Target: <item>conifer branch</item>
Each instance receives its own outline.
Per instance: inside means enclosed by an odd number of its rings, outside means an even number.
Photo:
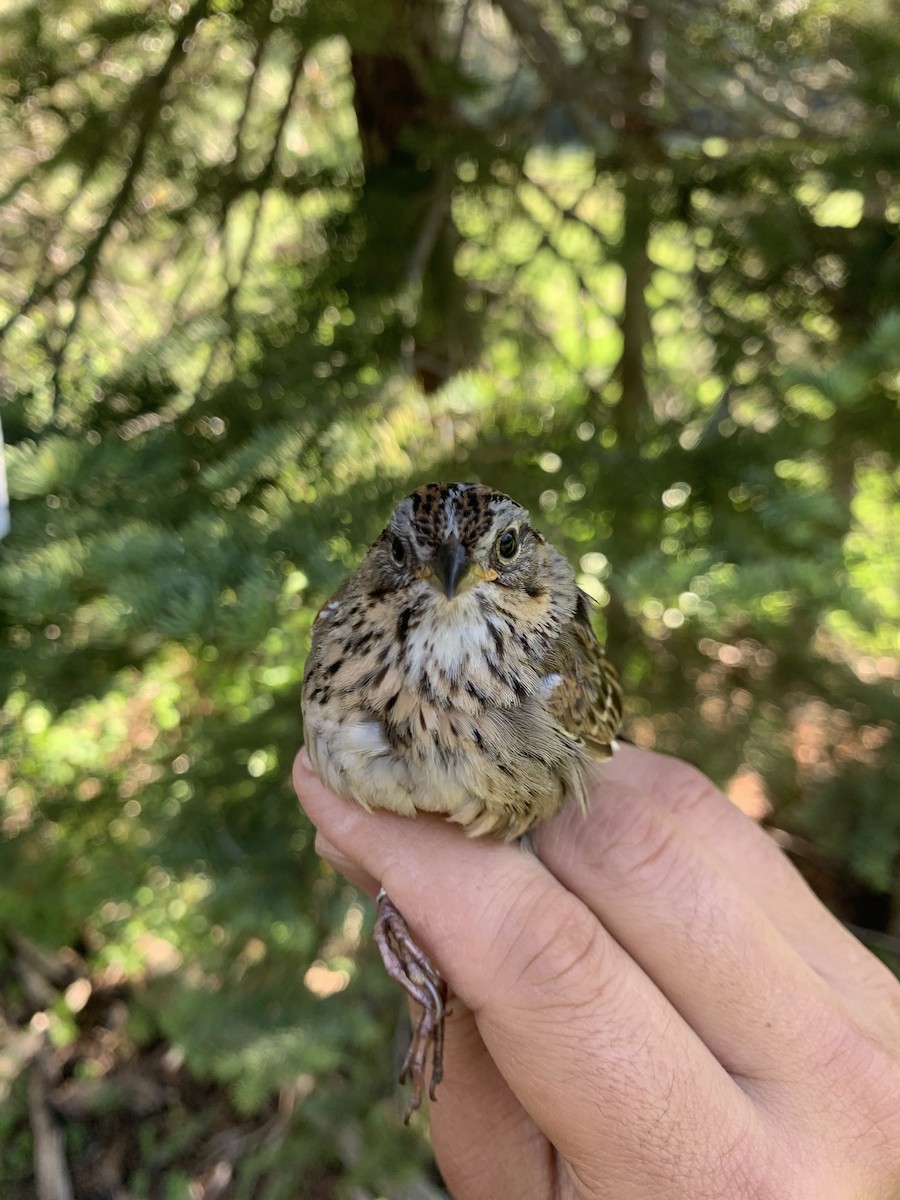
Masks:
[[[587,146],[597,146],[598,130],[593,123],[598,117],[609,121],[624,110],[626,99],[617,89],[604,86],[592,75],[586,75],[577,64],[566,61],[557,40],[545,28],[535,7],[526,0],[494,0],[504,14],[516,38],[548,89],[565,108]]]
[[[83,315],[85,301],[94,283],[103,250],[112,232],[131,201],[136,181],[144,165],[151,138],[156,126],[164,94],[175,70],[187,54],[189,38],[209,8],[209,0],[198,0],[185,14],[176,29],[169,53],[160,70],[143,84],[145,91],[139,105],[140,114],[137,124],[137,135],[127,170],[106,216],[79,263],[70,265],[65,274],[71,274],[77,264],[83,270],[72,298],[74,310],[54,359],[53,370],[53,417],[57,420],[62,400],[62,375],[68,348],[77,332]],[[53,292],[61,281],[57,280],[50,286]]]
[[[243,164],[244,152],[244,131],[250,114],[270,37],[258,36],[252,62],[251,74],[247,84],[245,99],[235,130],[234,141],[234,153],[232,175],[236,175]],[[225,267],[227,288],[224,303],[228,322],[233,334],[236,325],[235,298],[249,261],[249,250],[255,239],[261,202],[261,195],[257,202],[256,212],[237,274],[233,279],[228,279],[228,226],[232,208],[228,205],[223,212],[221,224],[225,256]],[[267,12],[267,20],[271,15],[271,3]]]
[[[449,164],[444,162],[439,169],[431,201],[414,248],[408,259],[404,273],[404,284],[408,293],[415,294],[416,300],[421,290],[421,284],[443,222],[449,216],[452,184],[452,170]]]
[[[73,1200],[74,1191],[66,1157],[64,1133],[49,1103],[49,1090],[45,1076],[51,1051],[48,1040],[37,1059],[31,1066],[29,1074],[28,1099],[30,1124],[34,1141],[34,1165],[37,1200]]]
[[[300,51],[297,55],[288,86],[286,99],[279,113],[269,155],[264,166],[255,179],[258,186],[258,198],[251,225],[236,274],[229,284],[224,300],[224,306],[229,322],[233,345],[237,321],[235,307],[236,299],[248,269],[260,230],[262,213],[266,193],[277,178],[279,156],[281,152],[285,130],[295,99],[297,90],[306,60],[306,51]],[[206,365],[196,390],[198,397],[205,393],[216,356],[217,343],[211,342]]]
[[[102,222],[80,258],[74,258],[67,266],[47,280],[36,280],[28,297],[0,328],[0,342],[14,325],[45,299],[57,295],[60,288],[80,272],[80,276],[72,294],[73,314],[53,355],[53,417],[58,416],[62,395],[62,376],[67,350],[80,325],[84,303],[94,283],[103,251],[109,238],[132,199],[136,182],[144,165],[151,138],[156,127],[163,96],[175,70],[187,54],[189,39],[208,10],[210,0],[199,0],[184,15],[175,29],[171,46],[165,61],[157,72],[140,83],[133,93],[129,107],[129,116],[136,114],[137,133],[127,168],[115,196]],[[84,194],[87,178],[81,188],[67,203],[65,212]],[[88,173],[88,179],[95,173],[96,165]]]
[[[258,202],[237,275],[226,299],[226,307],[231,313],[235,298],[246,273],[251,256],[257,240],[265,194],[276,180],[278,168],[278,160],[282,149],[285,130],[295,100],[297,88],[303,71],[306,57],[305,51],[301,51],[297,56],[289,83],[286,100],[279,114],[270,154],[264,167],[257,177],[259,188]]]
[[[222,206],[217,227],[206,234],[206,244],[197,251],[191,238],[186,239],[188,250],[194,249],[194,261],[186,268],[177,294],[172,301],[170,319],[161,340],[168,338],[172,331],[186,320],[184,309],[188,295],[192,292],[200,269],[220,250],[224,257],[226,298],[232,294],[229,284],[227,228],[234,201],[241,194],[252,187],[252,180],[243,187],[238,179],[238,173],[243,163],[244,153],[244,133],[253,105],[269,39],[268,35],[259,34],[256,38],[251,63],[251,69],[232,141],[234,152],[227,177],[230,185],[227,191],[228,200]],[[271,32],[271,3],[266,10],[265,22]],[[186,245],[183,241],[178,250],[179,255]],[[204,380],[210,366],[209,361],[204,372]]]

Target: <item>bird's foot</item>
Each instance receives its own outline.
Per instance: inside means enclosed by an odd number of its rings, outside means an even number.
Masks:
[[[431,1047],[431,1072],[428,1090],[431,1099],[435,1100],[435,1090],[442,1077],[444,1028],[447,997],[447,985],[427,956],[413,940],[405,920],[383,888],[376,898],[377,909],[374,936],[389,976],[399,983],[419,1005],[421,1010],[414,1022],[411,1042],[400,1073],[400,1083],[411,1082],[410,1096],[404,1118],[407,1124],[413,1111],[420,1108],[425,1080],[429,1047]]]

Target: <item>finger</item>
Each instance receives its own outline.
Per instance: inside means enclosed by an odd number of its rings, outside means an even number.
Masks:
[[[456,995],[451,1000],[446,1026],[444,1053],[444,1077],[429,1108],[431,1136],[434,1152],[446,1185],[455,1200],[542,1200],[553,1193],[557,1159],[546,1138],[513,1094],[484,1045],[474,1015]]]
[[[741,812],[710,780],[688,763],[624,744],[611,760],[594,773],[591,793],[595,804],[622,804],[621,785],[638,791],[677,818],[682,828],[708,847],[726,874],[752,896],[764,913],[801,956],[836,991],[855,1002],[864,995],[868,1012],[873,989],[888,1005],[895,990],[894,976],[851,935],[817,898],[795,868],[763,829]],[[573,844],[581,839],[582,827],[577,820],[570,825]]]
[[[577,898],[563,888],[537,860],[513,846],[486,839],[470,840],[449,823],[428,816],[412,820],[385,813],[367,813],[308,779],[300,785],[308,814],[334,845],[383,883],[416,937],[475,1015],[483,1042],[514,1095],[566,1160],[572,1163],[586,1191],[626,1199],[646,1193],[636,1187],[635,1163],[693,1160],[700,1143],[721,1162],[746,1133],[754,1115],[749,1101],[660,992]],[[720,1200],[719,1180],[707,1195]],[[707,1194],[694,1188],[689,1194],[696,1200]]]
[[[802,1059],[813,1052],[810,1030],[817,1036],[837,1016],[833,991],[796,951],[754,899],[677,817],[636,790],[621,786],[616,793],[597,798],[587,821],[571,808],[538,832],[538,853],[561,882],[583,901],[657,985],[730,1073],[751,1080],[772,1080],[807,1066]]]
[[[458,996],[452,996],[446,1021],[443,1078],[435,1102],[430,1105],[430,1125],[434,1152],[447,1184],[457,1200],[539,1198],[550,1194],[556,1159],[549,1143],[511,1091],[485,1048],[472,1012]],[[316,838],[316,852],[357,886],[374,897],[380,885],[319,831]],[[309,786],[320,787],[304,755],[294,776],[301,803]]]

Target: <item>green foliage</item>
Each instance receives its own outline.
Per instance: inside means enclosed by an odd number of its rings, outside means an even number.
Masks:
[[[404,1014],[372,951],[359,898],[318,860],[288,783],[300,740],[299,688],[311,619],[403,494],[428,478],[480,478],[519,497],[576,564],[625,681],[634,740],[693,759],[723,784],[752,769],[787,829],[803,834],[830,871],[836,907],[861,891],[897,933],[898,764],[900,279],[896,77],[898,29],[875,11],[849,23],[831,0],[769,14],[743,3],[622,6],[573,3],[398,5],[223,2],[53,5],[33,0],[0,16],[0,204],[4,224],[0,396],[13,527],[1,550],[0,928],[11,938],[0,976],[4,1019],[22,1033],[37,1011],[58,1072],[115,1082],[132,1052],[170,1088],[155,1114],[135,1121],[121,1188],[150,1197],[184,1197],[227,1141],[231,1198],[398,1195],[428,1160],[422,1133],[402,1128],[388,1045]],[[0,1185],[33,1195],[24,1075],[0,1109]],[[80,1007],[73,977],[125,1002],[128,1018],[113,1065],[92,1040],[114,1010]],[[15,934],[63,956],[49,995],[30,995],[19,975]],[[106,1136],[97,1119],[69,1118],[70,1161]],[[383,110],[364,89],[368,71],[397,84]],[[530,11],[546,34],[536,41],[520,21]],[[86,1173],[78,1195],[102,1194]]]

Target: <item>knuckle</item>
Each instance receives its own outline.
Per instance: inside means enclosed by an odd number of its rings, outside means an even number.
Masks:
[[[812,1046],[807,1050],[812,1062],[805,1073],[807,1099],[802,1123],[797,1122],[808,1148],[819,1147],[805,1173],[807,1191],[799,1190],[797,1196],[831,1194],[826,1190],[830,1175],[838,1168],[849,1178],[859,1181],[867,1197],[896,1195],[896,1183],[900,1175],[900,1051],[891,1037],[878,1037],[859,1027],[852,1013],[833,1010],[813,1028]],[[881,1192],[886,1180],[893,1181],[893,1187]]]
[[[608,810],[599,824],[597,840],[592,848],[596,863],[592,864],[598,871],[614,872],[641,882],[642,886],[652,890],[675,883],[678,877],[692,870],[688,857],[685,853],[680,827],[670,814],[642,800],[636,798],[630,802]]]
[[[691,764],[675,759],[667,761],[666,774],[666,787],[661,799],[665,806],[673,813],[689,813],[712,802],[718,804],[727,803],[727,799],[705,774]]]
[[[502,975],[514,986],[522,997],[532,1001],[551,997],[554,1005],[590,994],[592,1000],[596,998],[598,981],[603,978],[604,940],[603,931],[594,917],[575,896],[556,886],[537,889],[536,894],[525,896],[511,911],[511,917],[499,934],[494,959],[498,965],[498,976]]]
[[[843,1126],[846,1135],[865,1157],[890,1162],[895,1170],[900,1166],[900,1056],[896,1044],[884,1042],[855,1027],[851,1028],[849,1020],[844,1029],[833,1035],[831,1050],[825,1054],[833,1094],[843,1111]]]

